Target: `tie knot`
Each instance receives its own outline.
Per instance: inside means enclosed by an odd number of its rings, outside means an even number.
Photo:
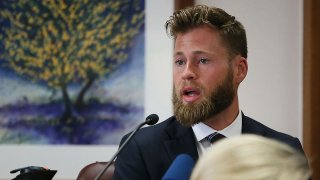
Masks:
[[[212,144],[213,144],[218,141],[224,138],[225,138],[225,136],[217,132],[215,132],[211,134],[206,137],[205,139],[211,143]]]

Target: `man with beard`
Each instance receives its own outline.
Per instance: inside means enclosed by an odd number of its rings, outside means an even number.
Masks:
[[[255,134],[281,141],[302,152],[302,146],[298,139],[271,129],[256,121],[244,115],[239,109],[238,88],[241,82],[245,79],[248,70],[247,57],[247,43],[245,30],[241,23],[222,9],[200,5],[175,12],[166,23],[167,32],[174,38],[173,76],[174,83],[173,96],[174,116],[154,126],[141,129],[120,153],[116,159],[114,179],[161,179],[175,158],[180,154],[184,153],[188,154],[196,161],[203,151],[212,144],[212,140],[216,137],[230,137],[248,133]],[[126,136],[122,139],[121,144],[126,140]]]

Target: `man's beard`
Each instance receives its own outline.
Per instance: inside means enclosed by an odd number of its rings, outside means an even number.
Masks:
[[[204,97],[204,99],[199,102],[187,104],[186,106],[179,95],[178,97],[174,88],[173,92],[173,96],[172,100],[174,108],[174,114],[177,120],[183,125],[189,127],[200,122],[202,122],[208,118],[214,116],[227,108],[233,101],[235,94],[235,90],[233,84],[233,72],[231,68],[230,68],[228,73],[226,77],[221,84],[212,91],[209,97]]]

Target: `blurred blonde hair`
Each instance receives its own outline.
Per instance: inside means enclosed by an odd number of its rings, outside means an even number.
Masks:
[[[202,155],[196,165],[191,176],[191,180],[208,180],[212,179],[223,180],[286,180],[288,179],[293,180],[307,180],[311,175],[311,170],[309,169],[308,162],[304,155],[287,145],[280,142],[255,135],[243,135],[227,139],[218,142]]]

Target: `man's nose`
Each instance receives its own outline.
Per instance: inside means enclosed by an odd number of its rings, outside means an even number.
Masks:
[[[186,66],[183,72],[182,78],[186,80],[192,80],[197,78],[196,68],[192,63],[188,62],[186,65]]]

